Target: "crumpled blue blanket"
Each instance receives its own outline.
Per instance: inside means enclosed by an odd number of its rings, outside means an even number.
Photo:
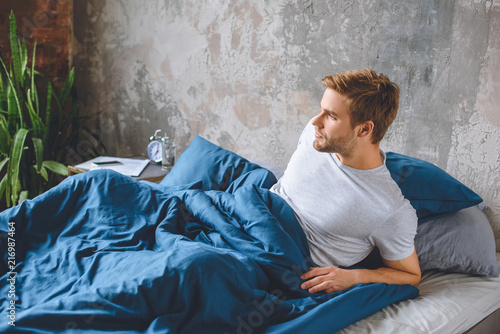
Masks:
[[[263,188],[243,182],[230,191],[203,190],[199,183],[173,187],[135,180],[111,171],[100,170],[69,177],[56,187],[34,199],[0,213],[0,244],[2,257],[0,261],[0,332],[49,333],[97,333],[101,332],[152,333],[333,333],[395,302],[416,297],[419,290],[409,285],[368,284],[329,294],[311,294],[299,288],[302,281],[299,277],[311,264],[306,239],[290,207],[278,196]]]

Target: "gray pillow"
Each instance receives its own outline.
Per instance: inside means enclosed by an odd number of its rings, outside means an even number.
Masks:
[[[254,160],[256,161],[251,161],[251,162],[269,170],[269,171],[273,173],[277,180],[278,179],[279,180],[284,173],[284,170],[280,167],[272,163],[267,162],[258,160]]]
[[[488,219],[483,210],[486,206],[473,206],[456,212],[448,216],[418,224],[417,234],[415,240],[415,246],[419,259],[422,271],[433,269],[448,272],[457,272],[490,277],[496,277],[500,275],[500,269],[496,257],[495,239]]]

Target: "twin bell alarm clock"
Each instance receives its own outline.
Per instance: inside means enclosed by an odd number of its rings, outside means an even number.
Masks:
[[[154,135],[150,137],[150,142],[147,147],[147,151],[149,159],[155,162],[160,163],[162,160],[162,146],[161,137],[157,134],[163,130],[159,129],[155,131]]]
[[[173,140],[169,139],[168,135],[160,136],[159,133],[163,130],[159,129],[155,131],[154,135],[150,137],[150,142],[147,147],[147,151],[149,159],[157,163],[161,163],[162,169],[169,170],[172,168],[175,163],[176,157],[176,146]]]

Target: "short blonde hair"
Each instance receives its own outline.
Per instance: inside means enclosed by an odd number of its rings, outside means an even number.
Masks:
[[[371,121],[375,124],[372,134],[372,143],[375,144],[381,141],[387,130],[396,117],[399,105],[399,89],[398,85],[390,81],[388,77],[382,74],[378,74],[372,70],[365,69],[361,70],[348,71],[325,77],[322,81],[327,87],[346,97],[348,110],[353,128],[354,127],[367,121]]]

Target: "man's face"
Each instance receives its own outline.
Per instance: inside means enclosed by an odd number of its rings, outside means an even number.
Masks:
[[[355,149],[357,142],[356,130],[352,128],[346,100],[346,98],[330,88],[327,88],[321,102],[321,113],[314,119],[312,123],[315,127],[315,140],[312,145],[318,152],[336,153],[345,157],[349,157]]]

